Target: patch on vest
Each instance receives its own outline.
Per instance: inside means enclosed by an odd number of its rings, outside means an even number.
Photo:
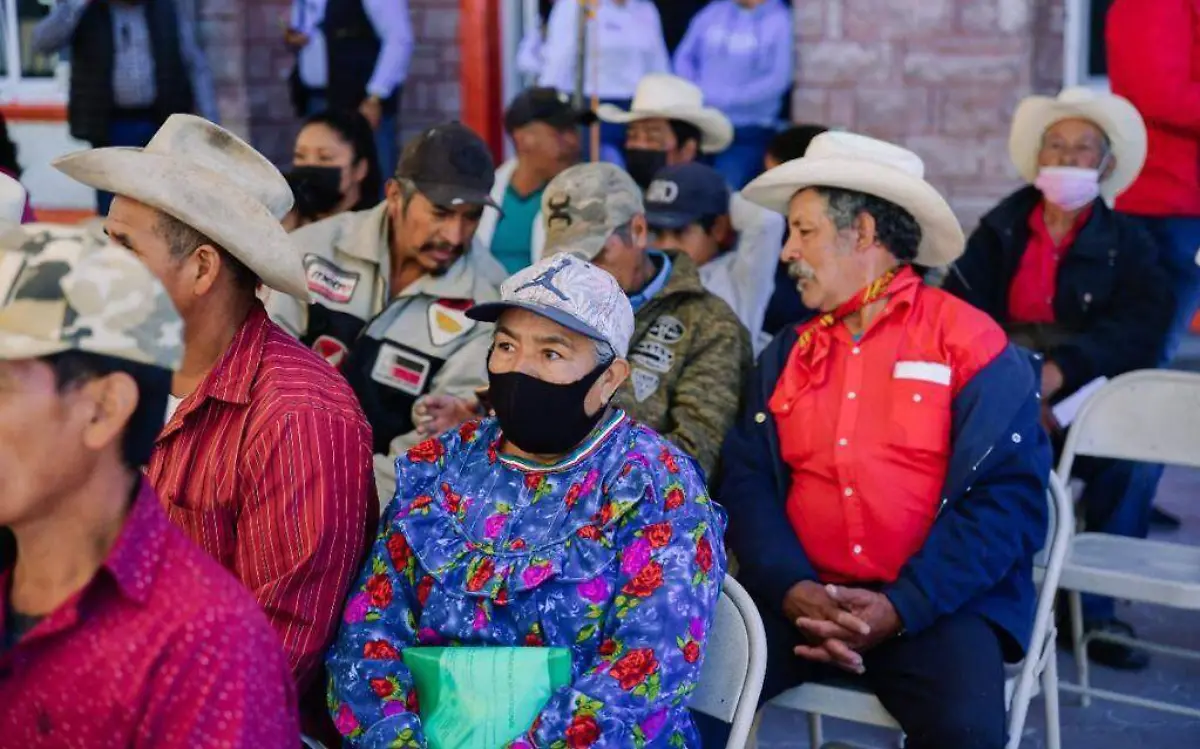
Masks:
[[[430,337],[434,346],[445,346],[469,331],[475,326],[476,322],[467,317],[465,313],[474,305],[470,300],[441,299],[429,304],[428,315]]]
[[[642,340],[635,346],[634,353],[630,356],[630,360],[652,371],[660,373],[666,373],[670,371],[674,362],[674,352],[663,344],[647,340]]]
[[[336,368],[340,368],[344,362],[349,352],[348,348],[344,343],[337,339],[327,335],[323,335],[314,340],[312,348],[330,364]]]
[[[420,396],[424,391],[431,367],[430,360],[386,343],[382,343],[371,373],[372,380],[413,396]]]
[[[359,273],[342,269],[325,259],[313,254],[307,254],[304,260],[309,290],[314,293],[337,304],[345,304],[350,301],[360,279]]]
[[[659,376],[645,371],[638,368],[634,368],[631,373],[631,377],[635,398],[639,403],[643,402],[656,392],[660,384],[660,380]]]
[[[674,344],[679,342],[687,331],[681,321],[671,315],[663,315],[656,319],[647,332],[647,337],[666,344]]]

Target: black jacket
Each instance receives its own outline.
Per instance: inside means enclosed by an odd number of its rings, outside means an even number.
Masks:
[[[1057,323],[1074,332],[1066,344],[1044,354],[1059,367],[1064,375],[1063,397],[1099,376],[1111,377],[1136,369],[1156,367],[1176,305],[1165,273],[1158,264],[1158,246],[1136,218],[1115,213],[1097,198],[1090,217],[1060,263],[1053,306]],[[1030,238],[1029,216],[1043,196],[1035,187],[1025,187],[1008,197],[984,217],[968,241],[964,255],[953,265],[945,281],[944,289],[983,310],[1001,325],[1009,324],[1008,292]]]

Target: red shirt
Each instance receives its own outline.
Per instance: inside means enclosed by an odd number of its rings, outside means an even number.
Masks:
[[[11,747],[274,747],[296,749],[299,739],[293,681],[276,636],[251,596],[227,573],[169,524],[150,485],[144,481],[116,542],[90,582],[26,633],[13,649],[0,655],[0,745]],[[0,573],[0,632],[4,632],[11,568]]]
[[[1105,23],[1109,78],[1113,92],[1126,98],[1139,110],[1147,126],[1148,146],[1147,159],[1135,183],[1116,200],[1117,210],[1146,216],[1200,216],[1200,85],[1200,4],[1194,0],[1114,0]]]
[[[1040,200],[1029,216],[1028,225],[1030,232],[1029,240],[1009,287],[1008,308],[1009,321],[1021,323],[1052,323],[1056,320],[1053,305],[1055,296],[1058,270],[1062,259],[1073,245],[1079,233],[1090,218],[1092,211],[1090,206],[1081,211],[1070,229],[1060,242],[1056,244],[1048,229],[1045,219],[1045,202]]]
[[[147,473],[175,525],[244,583],[256,598],[278,632],[301,693],[315,673],[341,616],[345,594],[358,572],[379,515],[373,472],[370,428],[348,384],[335,369],[268,319],[263,307],[256,304],[220,361],[197,389],[183,401],[160,435]]]
[[[894,581],[905,562],[921,547],[936,515],[949,456],[952,401],[964,384],[1003,350],[1008,340],[1002,330],[984,313],[939,290],[926,287],[909,268],[897,275],[884,308],[856,343],[844,324],[817,331],[808,347],[793,349],[768,405],[778,426],[783,460],[792,472],[786,514],[822,582],[857,583]]]

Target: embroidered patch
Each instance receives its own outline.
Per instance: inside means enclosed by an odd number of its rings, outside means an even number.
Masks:
[[[431,367],[430,360],[387,343],[382,343],[371,374],[372,380],[414,396],[418,396],[423,393]]]
[[[684,325],[675,317],[668,315],[663,315],[656,319],[647,332],[647,337],[666,344],[674,344],[680,341],[686,332]]]
[[[313,349],[330,364],[336,368],[340,368],[349,352],[347,347],[344,343],[337,339],[327,335],[321,335],[313,342]]]
[[[344,304],[350,301],[360,279],[359,273],[342,269],[325,259],[313,254],[307,254],[304,260],[308,282],[308,287],[310,291],[337,304]]]
[[[660,373],[668,373],[674,364],[674,352],[666,346],[658,342],[644,340],[637,344],[633,354],[629,357],[631,361],[641,365],[650,370]]]
[[[8,252],[0,256],[0,304],[6,303],[25,265],[25,254],[20,252]]]
[[[433,345],[439,347],[447,345],[473,328],[477,322],[467,317],[465,313],[474,304],[468,300],[446,299],[441,299],[429,304],[428,315],[430,337]]]
[[[949,386],[951,382],[951,368],[945,364],[934,362],[908,361],[899,361],[894,365],[893,379],[900,379],[924,381]]]
[[[631,375],[635,398],[639,403],[643,402],[656,392],[660,384],[660,380],[659,376],[645,371],[638,368],[633,368]]]

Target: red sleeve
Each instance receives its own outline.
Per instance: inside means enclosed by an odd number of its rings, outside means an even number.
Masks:
[[[1164,128],[1179,130],[1192,135],[1200,134],[1200,83],[1193,78],[1193,65],[1196,21],[1192,0],[1117,0],[1106,19],[1106,36],[1109,74],[1112,90],[1130,100],[1148,123]]]
[[[1004,350],[1008,343],[1007,334],[990,316],[958,298],[943,293],[943,301],[938,313],[943,323],[943,346],[952,367],[952,395],[956,398],[963,387],[975,377],[978,372],[994,360]]]
[[[379,516],[372,461],[370,431],[364,420],[335,411],[309,407],[285,412],[251,441],[242,460],[242,471],[250,493],[238,521],[235,572],[258,601],[280,637],[301,694],[315,674],[342,613],[345,594],[357,574]]]

